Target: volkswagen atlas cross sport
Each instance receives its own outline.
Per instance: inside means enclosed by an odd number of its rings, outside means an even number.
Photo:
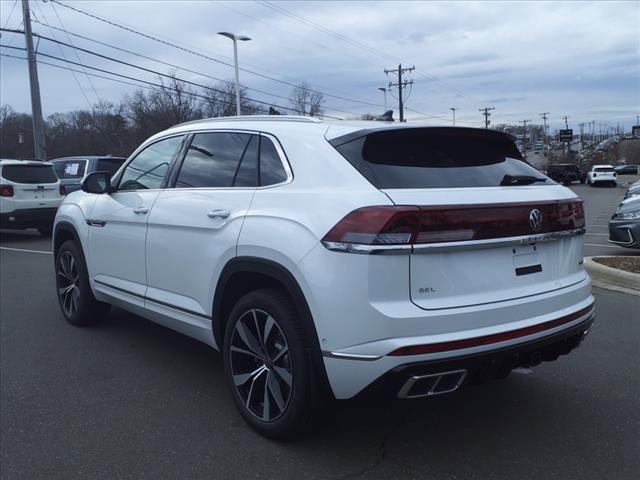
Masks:
[[[326,401],[377,396],[411,399],[451,392],[464,385],[507,375],[514,368],[553,359],[574,349],[588,332],[595,316],[590,280],[582,267],[584,222],[582,202],[568,189],[554,182],[523,160],[510,136],[491,130],[396,125],[380,122],[332,124],[302,117],[245,117],[204,120],[178,125],[147,139],[110,180],[108,173],[95,172],[84,179],[83,190],[68,195],[57,214],[53,243],[59,305],[68,322],[80,326],[103,318],[114,304],[199,340],[222,352],[226,380],[235,404],[248,423],[265,436],[280,437],[300,430]]]

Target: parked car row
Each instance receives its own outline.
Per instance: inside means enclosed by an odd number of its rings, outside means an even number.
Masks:
[[[82,182],[90,173],[98,171],[114,174],[124,162],[126,158],[106,156],[86,156],[84,157],[68,157],[56,159],[48,162],[24,160],[6,159],[0,160],[0,228],[13,229],[35,228],[43,235],[50,235],[56,212],[65,195],[80,189]]]
[[[640,249],[640,180],[629,186],[622,202],[613,215],[609,223],[609,241],[618,245],[625,247]]]

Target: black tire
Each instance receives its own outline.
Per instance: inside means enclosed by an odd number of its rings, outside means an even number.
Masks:
[[[56,254],[55,262],[56,294],[62,314],[69,323],[78,326],[82,326],[96,323],[103,319],[108,313],[110,305],[96,300],[91,290],[85,260],[81,250],[73,240],[65,241]]]
[[[247,423],[262,436],[281,439],[299,434],[309,426],[313,407],[311,391],[314,380],[314,374],[308,358],[308,345],[296,309],[285,293],[275,288],[255,290],[242,297],[233,308],[226,326],[223,349],[225,376],[234,402]]]

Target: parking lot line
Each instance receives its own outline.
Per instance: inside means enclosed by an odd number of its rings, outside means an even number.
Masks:
[[[594,233],[586,232],[585,235],[589,235],[602,236],[609,236],[609,234],[607,233]]]
[[[0,247],[0,250],[16,251],[30,253],[48,254],[52,254],[52,252],[46,251],[33,250],[16,248],[4,247]]]

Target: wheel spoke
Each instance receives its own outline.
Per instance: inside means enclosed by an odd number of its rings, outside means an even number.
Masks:
[[[57,271],[57,274],[62,277],[71,282],[75,281],[74,280],[73,278],[66,273],[61,269]]]
[[[262,360],[262,357],[255,353],[249,350],[234,346],[231,346],[231,352],[238,353],[250,356],[257,359]]]
[[[71,314],[72,314],[77,310],[79,301],[79,294],[78,289],[74,287],[70,292],[72,308],[72,310]]]
[[[275,363],[276,362],[285,354],[288,352],[288,346],[285,344],[275,357],[274,357],[272,361]]]
[[[282,395],[281,388],[277,380],[275,375],[270,372],[267,379],[268,388],[272,395],[280,411],[283,411],[285,406],[285,401]]]
[[[268,376],[265,382],[264,387],[263,413],[262,417],[263,421],[268,421],[270,418],[270,407],[268,383],[270,374],[268,372]]]
[[[253,334],[245,325],[240,319],[236,325],[236,329],[240,337],[247,347],[257,355],[261,357],[260,348],[258,341]]]
[[[269,315],[265,323],[263,337],[263,343],[266,347],[268,340],[269,335],[275,323],[274,319]]]
[[[260,346],[264,346],[264,340],[261,336],[260,329],[258,323],[256,311],[255,309],[252,310],[252,314],[254,321],[254,323],[258,337],[258,341],[260,345]]]
[[[292,382],[292,376],[290,372],[283,368],[274,365],[272,371],[275,371],[278,375],[287,385],[291,386]]]
[[[256,378],[265,370],[265,366],[261,365],[260,367],[249,373],[233,375],[234,384],[237,386],[243,385],[250,379],[254,377]]]

